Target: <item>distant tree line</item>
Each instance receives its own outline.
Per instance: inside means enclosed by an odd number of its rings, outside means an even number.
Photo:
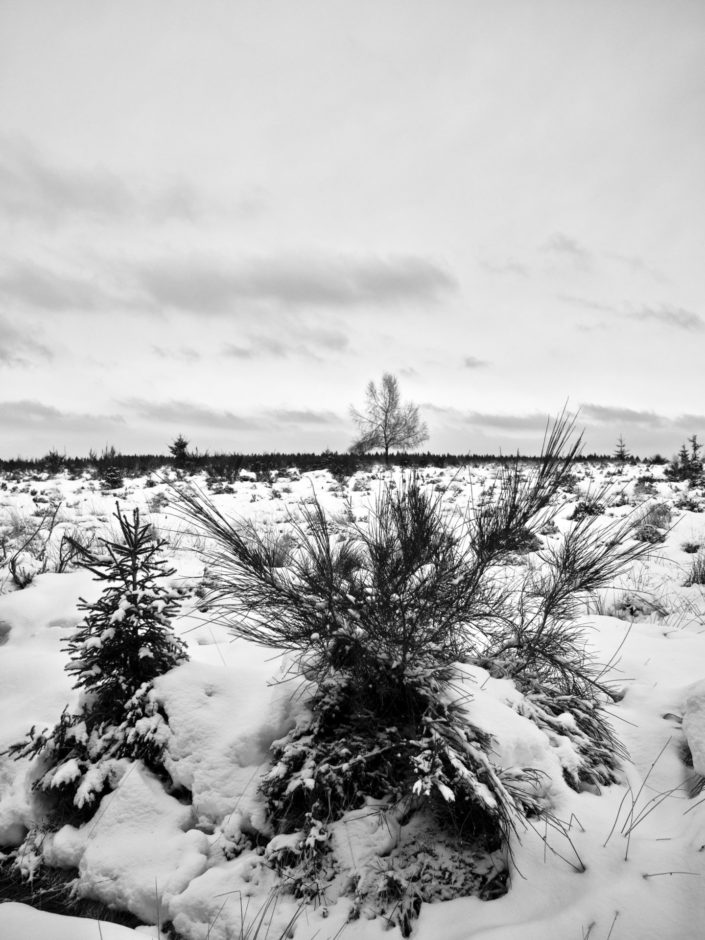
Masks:
[[[235,477],[240,470],[262,473],[296,467],[302,472],[329,470],[333,475],[340,474],[350,475],[359,470],[369,470],[385,459],[374,452],[365,454],[326,450],[320,453],[308,452],[293,452],[189,454],[185,457],[160,454],[124,454],[114,451],[108,461],[93,457],[77,457],[48,455],[38,458],[0,458],[0,470],[45,473],[54,474],[63,471],[76,476],[92,471],[100,475],[111,466],[127,477],[141,476],[171,466],[189,472],[206,472],[216,476]],[[512,463],[516,458],[516,454],[499,455],[488,453],[459,454],[424,452],[389,452],[389,463],[403,468],[476,466],[490,462],[499,463]],[[604,463],[613,461],[614,457],[608,454],[590,453],[581,458],[589,462]],[[668,462],[658,455],[654,458],[629,458],[638,462]],[[538,461],[539,457],[522,455],[521,459],[530,462]]]
[[[365,404],[361,410],[351,406],[351,416],[359,432],[346,453],[325,450],[321,453],[300,452],[238,453],[201,453],[189,450],[189,441],[180,433],[169,446],[169,454],[121,454],[113,447],[105,447],[100,455],[92,450],[86,458],[68,457],[53,449],[41,459],[0,459],[0,471],[45,472],[53,475],[61,471],[78,476],[91,470],[108,489],[120,487],[125,477],[142,476],[166,467],[172,467],[181,472],[205,472],[214,477],[233,481],[242,470],[258,473],[281,471],[294,466],[301,472],[328,470],[334,475],[348,476],[361,469],[370,469],[383,458],[385,465],[392,463],[403,468],[463,466],[492,462],[501,463],[514,462],[517,456],[528,463],[540,459],[534,456],[486,454],[408,453],[429,439],[428,429],[415,403],[402,401],[398,380],[393,374],[385,372],[378,387],[372,380],[367,385]],[[703,462],[699,455],[702,447],[694,434],[669,464],[668,476],[675,480],[700,481],[703,471]],[[646,459],[633,456],[621,434],[611,454],[586,454],[581,459],[599,464],[610,462],[668,464],[668,460],[659,454]]]

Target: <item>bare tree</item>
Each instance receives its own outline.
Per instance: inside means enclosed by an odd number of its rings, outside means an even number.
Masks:
[[[388,463],[390,447],[405,450],[419,445],[428,439],[428,430],[426,424],[420,418],[418,407],[414,404],[401,402],[397,377],[389,373],[384,373],[379,389],[371,380],[366,391],[366,404],[363,412],[351,407],[351,415],[359,430],[359,436],[350,447],[351,452],[364,453],[374,449],[383,449],[386,464]]]

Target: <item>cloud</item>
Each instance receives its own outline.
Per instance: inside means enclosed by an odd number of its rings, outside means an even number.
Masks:
[[[508,431],[544,430],[550,421],[550,416],[545,413],[538,412],[501,414],[457,409],[452,407],[444,407],[426,403],[421,408],[435,413],[439,417],[460,425]]]
[[[585,309],[602,313],[619,313],[618,309],[613,305],[569,294],[556,294],[557,299],[565,303]]]
[[[44,312],[62,311],[91,312],[126,310],[155,314],[166,309],[209,315],[251,313],[253,304],[260,310],[299,312],[303,309],[350,308],[367,304],[387,309],[405,302],[432,303],[457,286],[449,274],[425,259],[404,256],[385,260],[318,256],[306,258],[276,257],[230,264],[214,259],[180,259],[130,265],[112,265],[88,277],[24,262],[13,263],[0,272],[0,297],[5,303]],[[303,352],[306,345],[330,351],[345,349],[349,338],[339,330],[298,323],[296,331]]]
[[[290,344],[270,337],[259,336],[250,338],[250,345],[245,347],[227,343],[223,348],[223,354],[230,357],[247,360],[255,359],[264,356],[272,356],[278,358],[284,358],[290,355],[293,350]]]
[[[131,398],[120,401],[119,405],[133,412],[140,418],[152,422],[183,427],[196,426],[200,428],[236,430],[269,430],[286,425],[329,425],[339,423],[340,419],[335,413],[327,410],[265,409],[259,412],[245,415],[180,400],[174,400],[158,403],[138,398]]]
[[[642,273],[646,274],[661,284],[671,283],[669,278],[646,262],[641,258],[637,256],[628,256],[615,252],[604,252],[603,256],[609,260],[629,269],[631,273]]]
[[[33,339],[24,331],[19,330],[6,320],[0,318],[0,364],[7,366],[27,366],[33,364],[38,359],[49,361],[53,359],[53,353],[49,348]]]
[[[668,326],[691,331],[705,329],[705,319],[700,315],[684,308],[668,304],[664,304],[654,307],[646,305],[639,308],[626,311],[620,309],[613,305],[568,294],[557,294],[557,299],[564,302],[584,309],[602,313],[609,313],[621,317],[645,322],[651,320],[658,322]]]
[[[463,365],[465,368],[472,369],[483,368],[488,366],[489,362],[485,360],[478,358],[474,356],[466,356],[463,360]]]
[[[654,320],[668,326],[690,331],[695,330],[699,331],[705,329],[705,319],[700,315],[684,308],[665,304],[658,307],[651,307],[645,306],[628,314],[631,318],[642,321]]]
[[[114,307],[114,302],[99,285],[92,281],[77,278],[72,275],[55,273],[44,268],[24,263],[15,265],[0,276],[0,296],[6,303],[15,304],[40,311],[89,311],[108,306]]]
[[[201,201],[195,188],[183,179],[166,186],[139,186],[127,181],[104,167],[72,167],[49,162],[30,145],[6,140],[0,142],[0,208],[12,218],[27,218],[53,223],[65,222],[75,217],[86,217],[104,221],[129,220],[138,215],[157,221],[172,218],[195,220],[202,212]]]
[[[265,356],[280,358],[299,356],[320,360],[326,353],[343,351],[348,347],[349,341],[346,335],[337,330],[306,326],[305,324],[297,323],[291,325],[290,338],[277,338],[264,335],[250,335],[247,346],[228,343],[223,348],[223,355],[245,360],[250,360]]]
[[[165,360],[171,360],[181,362],[193,362],[201,359],[201,354],[195,349],[191,347],[182,347],[175,349],[152,345],[151,349],[158,358]]]
[[[355,307],[365,304],[391,306],[404,302],[435,302],[443,295],[458,289],[455,280],[447,271],[425,259],[413,256],[399,256],[385,259],[336,256],[264,257],[235,265],[212,259],[174,259],[143,265],[137,272],[137,284],[151,302],[159,306],[200,313],[217,314],[237,311],[238,304],[247,302],[279,308]]]
[[[54,406],[45,404],[36,400],[25,399],[21,400],[0,402],[0,427],[44,430],[53,429],[60,431],[83,431],[102,430],[106,427],[125,424],[124,416],[118,414],[100,415],[66,411],[62,411]]]
[[[652,410],[639,410],[626,407],[597,405],[589,403],[580,404],[578,419],[597,424],[620,426],[630,426],[635,429],[660,430],[675,431],[683,429],[693,432],[701,428],[705,429],[705,414],[683,413],[676,416],[668,416],[660,414]]]
[[[525,265],[512,259],[509,259],[503,262],[498,262],[480,261],[481,267],[489,273],[504,276],[508,275],[517,277],[527,278],[531,276],[529,268]]]
[[[592,260],[592,254],[588,249],[573,238],[561,232],[556,232],[547,240],[543,246],[543,250],[556,256],[573,262],[576,266],[584,268],[588,267]]]
[[[663,427],[668,423],[668,419],[650,410],[637,410],[626,407],[606,406],[588,403],[580,404],[579,418],[599,423],[616,424],[628,424],[641,425],[652,428]]]
[[[138,398],[129,398],[119,402],[120,406],[132,411],[140,418],[147,421],[180,426],[190,426],[194,425],[214,429],[252,430],[261,426],[254,417],[238,415],[230,411],[217,409],[180,400],[172,400],[160,403]]]
[[[686,413],[678,416],[673,422],[676,426],[689,429],[691,431],[695,428],[699,427],[705,429],[705,414],[696,414]]]
[[[300,410],[292,409],[267,409],[264,413],[267,417],[278,424],[319,425],[335,425],[339,424],[341,420],[340,416],[333,412],[325,410],[318,411],[307,409]]]

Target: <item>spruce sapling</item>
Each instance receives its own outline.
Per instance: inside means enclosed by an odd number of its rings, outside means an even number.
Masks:
[[[71,658],[65,669],[76,678],[74,688],[82,690],[75,713],[65,709],[56,725],[37,734],[33,726],[26,740],[8,749],[15,758],[40,756],[41,760],[33,788],[55,796],[54,817],[65,814],[87,818],[94,812],[102,794],[113,787],[124,771],[119,759],[142,760],[154,771],[163,771],[161,760],[166,741],[166,719],[151,694],[153,680],[188,658],[183,642],[173,634],[170,622],[178,608],[178,594],[159,582],[175,573],[158,554],[165,543],[152,540],[148,525],[140,524],[138,509],[133,510],[131,520],[116,507],[122,540],[104,540],[105,556],[87,556],[83,565],[106,585],[102,594],[93,604],[82,600],[78,608],[87,612],[83,621],[67,639],[65,647]]]

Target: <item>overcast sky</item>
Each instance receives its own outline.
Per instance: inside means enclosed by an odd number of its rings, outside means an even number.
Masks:
[[[365,384],[388,370],[398,375],[403,397],[418,402],[431,433],[429,449],[460,453],[537,448],[548,414],[579,408],[588,450],[612,450],[619,433],[636,453],[671,455],[690,433],[705,435],[705,9],[703,0],[239,0],[21,0],[0,1],[0,456],[41,456],[51,448],[77,455],[112,444],[122,451],[163,452],[180,432],[202,451],[346,449],[354,434],[348,406],[363,404]]]

